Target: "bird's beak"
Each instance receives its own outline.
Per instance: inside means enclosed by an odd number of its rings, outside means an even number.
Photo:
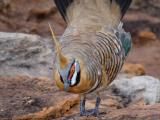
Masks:
[[[69,86],[70,86],[68,82],[66,81],[64,84],[64,91],[68,92],[69,90]]]

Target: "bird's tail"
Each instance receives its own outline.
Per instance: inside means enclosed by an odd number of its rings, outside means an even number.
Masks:
[[[101,27],[106,28],[110,27],[113,28],[113,27],[118,25],[121,18],[121,11],[119,5],[114,1],[111,2],[110,0],[75,0],[70,6],[67,11],[67,20],[68,24],[75,27],[80,29],[80,30],[84,29],[91,30],[100,30],[103,28]]]
[[[132,0],[54,0],[61,14],[68,24],[73,25],[76,27],[78,26],[78,29],[81,25],[81,27],[89,29],[92,25],[92,29],[99,29],[103,26],[104,27],[108,27],[108,25],[111,27],[117,26],[118,25],[120,20],[123,16],[127,10]]]

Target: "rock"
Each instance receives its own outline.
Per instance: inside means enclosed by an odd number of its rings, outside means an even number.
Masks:
[[[4,5],[4,1],[2,0],[0,2],[0,11],[3,9]]]
[[[39,77],[43,76],[44,77],[48,77],[52,78],[53,58],[53,51],[52,40],[43,38],[39,36],[35,35],[30,35],[18,33],[8,33],[0,32],[0,76],[10,76],[23,75],[35,77]]]
[[[17,117],[14,117],[13,120],[49,120],[55,118],[61,117],[68,111],[76,104],[79,102],[79,97],[71,97],[67,99],[66,98],[63,102],[63,100],[59,103],[58,103],[54,106],[49,107],[47,108],[43,108],[43,110],[39,112],[35,113],[32,113],[30,114]]]
[[[128,74],[135,75],[133,76],[145,75],[146,72],[144,66],[140,64],[135,64],[128,63],[124,64],[124,65],[122,69],[122,72]]]
[[[151,41],[153,41],[157,39],[157,37],[155,33],[148,31],[141,31],[139,34],[139,39],[141,43],[147,43]]]
[[[156,8],[160,8],[160,1],[158,0],[151,0],[149,1],[148,1],[152,6]]]
[[[79,97],[78,95],[70,94],[60,91],[57,88],[53,83],[53,82],[46,78],[32,78],[24,76],[19,76],[12,78],[0,78],[0,119],[4,118],[8,119],[19,120],[44,120],[52,118],[61,117],[66,112],[72,108],[76,103],[77,105],[79,101]]]
[[[0,0],[0,31],[15,32],[20,32],[34,34],[38,34],[42,36],[49,36],[50,34],[49,28],[48,26],[48,22],[53,24],[56,34],[61,35],[63,32],[66,25],[64,21],[57,10],[57,9],[53,1],[54,0],[47,0],[49,1],[43,0],[30,0],[26,2],[25,0]]]
[[[160,80],[157,79],[150,76],[138,76],[130,78],[123,77],[119,77],[115,80],[112,82],[111,86],[110,86],[113,93],[114,94],[117,96],[121,96],[123,98],[127,98],[128,102],[125,104],[134,103],[135,103],[139,101],[144,100],[145,102],[145,104],[152,104],[159,103],[160,101]],[[122,102],[126,101],[122,99]]]
[[[105,116],[106,119],[109,120],[116,120],[114,119],[119,120],[158,120],[160,118],[160,114],[159,109],[160,111],[160,105],[156,104],[158,105],[148,106],[150,105],[146,106],[139,106],[126,108],[117,110],[111,111],[107,114]]]
[[[138,0],[134,0],[132,3],[131,8],[134,9],[139,9],[139,8],[142,4],[144,1]]]
[[[46,16],[52,14],[53,11],[54,15],[57,11],[56,7],[53,5],[51,7],[51,5],[48,7],[49,6],[45,7],[47,6],[43,7],[36,7],[35,9],[35,7],[31,9],[30,8],[28,19],[27,17],[28,20],[35,17],[36,16],[38,18],[43,18],[48,17]]]
[[[4,10],[8,5],[9,0],[1,0],[0,3],[0,12],[3,12]]]

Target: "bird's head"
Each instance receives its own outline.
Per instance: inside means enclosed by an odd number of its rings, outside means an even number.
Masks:
[[[66,91],[68,91],[70,87],[73,87],[77,85],[80,81],[80,66],[79,62],[75,59],[70,59],[72,60],[69,60],[65,66],[61,65],[64,63],[60,62],[58,64],[58,71],[60,79],[60,80],[63,84],[65,92]]]

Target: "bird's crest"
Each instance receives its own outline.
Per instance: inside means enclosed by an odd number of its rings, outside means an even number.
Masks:
[[[61,46],[59,42],[56,38],[52,28],[50,24],[48,23],[50,30],[50,31],[52,35],[53,40],[55,45],[57,57],[57,61],[59,66],[61,67],[59,68],[65,68],[67,64],[67,58],[63,55],[61,50]]]

